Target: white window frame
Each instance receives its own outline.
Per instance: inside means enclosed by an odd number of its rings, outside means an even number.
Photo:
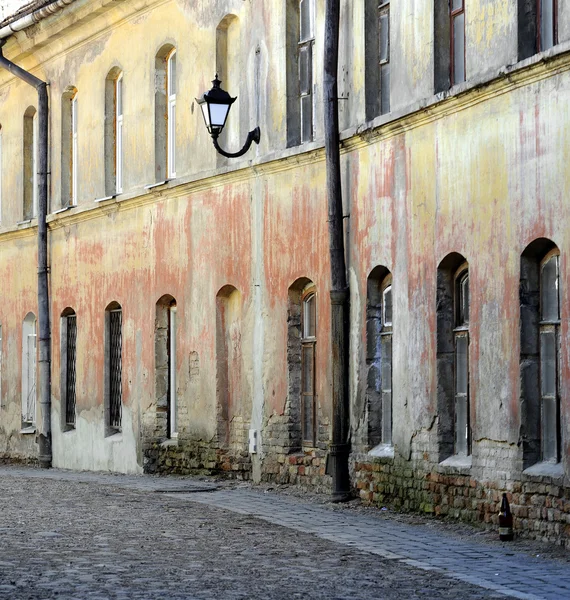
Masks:
[[[38,151],[38,111],[36,111],[33,116],[32,121],[32,214],[32,218],[37,217],[38,211]]]
[[[116,193],[119,194],[123,192],[123,99],[123,73],[120,73],[115,81],[115,175]]]
[[[77,93],[71,98],[71,178],[71,195],[70,202],[73,206],[77,205],[78,197],[77,189],[78,177],[78,139],[77,116]]]
[[[176,84],[175,77],[172,73],[173,60],[176,61],[176,48],[173,48],[167,57],[166,62],[166,82],[167,104],[167,177],[171,179],[176,177]]]

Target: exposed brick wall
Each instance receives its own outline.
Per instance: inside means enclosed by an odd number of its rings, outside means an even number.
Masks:
[[[401,510],[418,511],[453,518],[494,528],[498,528],[498,514],[503,491],[507,493],[514,519],[514,527],[516,534],[570,547],[570,510],[569,489],[563,486],[562,477],[531,475],[519,472],[518,477],[514,478],[515,473],[499,472],[499,477],[483,479],[472,474],[484,471],[480,465],[475,465],[469,469],[451,468],[435,464],[431,465],[425,461],[408,461],[400,457],[390,458],[376,458],[366,454],[359,454],[352,457],[351,471],[354,485],[360,498],[366,503],[381,506],[387,504]]]

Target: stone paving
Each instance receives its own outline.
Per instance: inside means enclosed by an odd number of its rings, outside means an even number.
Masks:
[[[30,600],[123,598],[128,599],[264,599],[317,598],[377,600],[518,598],[525,599],[570,599],[570,567],[562,562],[528,556],[503,545],[495,546],[460,539],[424,526],[408,525],[368,514],[356,514],[260,490],[200,480],[81,473],[0,467],[0,599]]]

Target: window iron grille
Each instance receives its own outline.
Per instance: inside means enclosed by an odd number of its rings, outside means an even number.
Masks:
[[[110,420],[109,425],[113,428],[120,429],[121,425],[122,409],[122,310],[112,310],[109,315],[109,329],[110,333],[109,358],[109,410]]]
[[[67,357],[66,368],[66,425],[75,426],[76,402],[76,340],[77,336],[76,319],[76,315],[70,315],[66,317],[67,325],[66,348]]]

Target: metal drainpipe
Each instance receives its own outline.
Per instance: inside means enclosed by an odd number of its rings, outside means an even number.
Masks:
[[[39,150],[38,165],[38,303],[39,338],[38,350],[39,358],[40,417],[39,442],[39,460],[41,468],[50,468],[52,464],[51,431],[51,333],[49,301],[47,246],[47,225],[46,221],[48,192],[47,181],[48,135],[48,103],[47,84],[4,57],[0,44],[0,67],[4,68],[36,89],[38,94],[38,123],[39,135],[38,146]]]
[[[328,470],[332,477],[332,500],[336,502],[347,501],[350,497],[349,458],[350,448],[350,425],[348,392],[349,330],[349,286],[346,275],[340,159],[338,105],[338,67],[340,4],[339,0],[326,0],[324,67],[324,113],[329,235],[329,245],[331,269],[331,335],[332,357],[332,443],[330,448]]]

